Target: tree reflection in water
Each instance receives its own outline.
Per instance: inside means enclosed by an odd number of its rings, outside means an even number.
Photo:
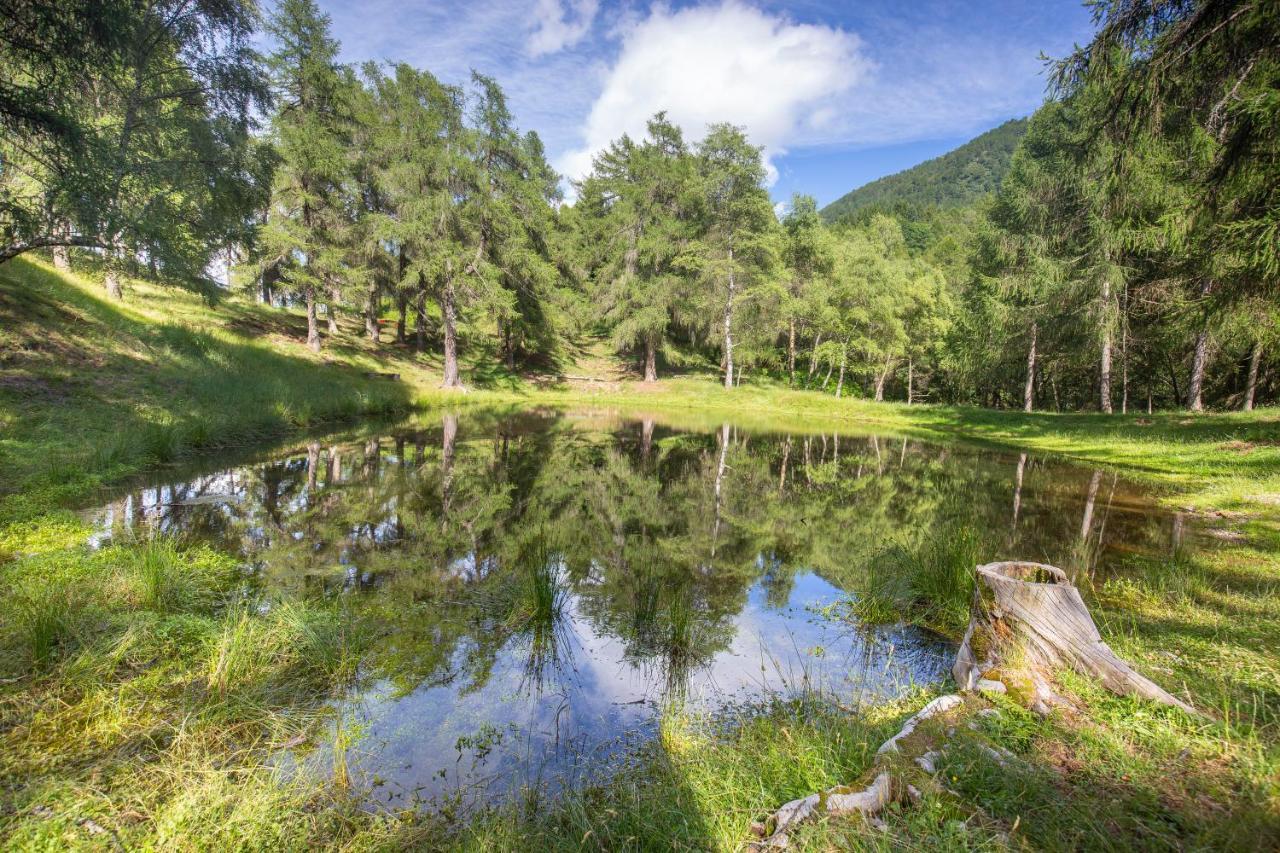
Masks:
[[[710,710],[777,691],[822,689],[849,703],[943,677],[950,663],[947,642],[910,628],[861,630],[827,611],[884,566],[888,547],[915,548],[962,524],[980,535],[989,558],[1017,556],[1096,573],[1113,571],[1127,550],[1166,548],[1175,523],[1125,482],[1038,458],[871,435],[775,434],[716,424],[709,429],[676,429],[651,416],[631,420],[594,415],[500,415],[472,411],[355,438],[327,440],[232,469],[180,475],[122,495],[99,513],[104,529],[141,525],[215,542],[256,566],[252,591],[265,599],[337,598],[370,638],[355,696],[371,732],[355,764],[387,781],[376,796],[396,805],[481,785],[491,790],[600,768],[631,739],[653,736],[659,706],[674,700]]]

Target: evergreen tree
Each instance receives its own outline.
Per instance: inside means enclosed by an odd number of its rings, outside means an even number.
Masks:
[[[321,346],[317,307],[320,300],[338,288],[343,271],[342,250],[336,236],[343,215],[341,192],[347,179],[350,81],[337,63],[338,43],[329,36],[330,21],[312,0],[283,0],[267,27],[279,43],[269,62],[279,107],[273,121],[273,135],[280,162],[276,172],[272,208],[264,238],[270,248],[270,261],[281,265],[283,281],[303,300],[306,306],[308,347],[318,352]]]
[[[720,319],[716,329],[723,353],[724,386],[730,389],[734,383],[734,318],[740,304],[754,298],[776,261],[776,244],[771,238],[778,225],[764,184],[765,170],[760,148],[750,144],[743,129],[727,124],[712,125],[698,149],[700,173],[706,200],[705,227],[702,236],[703,248],[702,275],[712,286],[711,306],[719,305]]]

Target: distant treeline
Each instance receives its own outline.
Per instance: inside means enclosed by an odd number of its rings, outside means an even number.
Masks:
[[[69,248],[96,252],[111,296],[121,298],[124,273],[219,293],[207,272],[217,257],[265,302],[305,305],[311,347],[340,332],[337,316],[360,314],[372,339],[389,311],[399,343],[442,351],[445,385],[460,384],[459,351],[466,346],[513,369],[556,364],[570,342],[605,334],[646,380],[687,364],[718,365],[726,387],[766,375],[835,394],[1051,409],[1242,406],[1275,392],[1265,364],[1277,338],[1276,282],[1280,271],[1280,31],[1275,4],[1264,0],[1095,3],[1096,38],[1054,68],[1052,96],[1031,119],[1009,122],[949,154],[857,190],[819,213],[811,197],[797,195],[781,218],[771,209],[761,151],[732,123],[714,125],[695,143],[659,112],[639,140],[623,136],[599,154],[567,204],[537,134],[517,129],[498,82],[478,74],[459,87],[406,64],[343,66],[327,18],[311,0],[283,0],[265,23],[273,48],[265,58],[253,50],[253,32],[264,23],[251,1],[116,3],[15,4],[0,43],[0,261],[38,248],[65,266]]]

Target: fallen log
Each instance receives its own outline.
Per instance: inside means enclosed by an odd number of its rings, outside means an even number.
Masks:
[[[1049,675],[1055,668],[1067,666],[1082,674],[1099,679],[1109,690],[1121,695],[1134,695],[1196,713],[1195,709],[1135,671],[1103,641],[1076,586],[1072,585],[1063,571],[1055,567],[1033,562],[1012,561],[991,563],[977,567],[971,618],[952,670],[956,683],[963,692],[982,688],[984,681],[999,681],[1011,688],[1027,690],[1028,705],[1041,714],[1060,701],[1049,685]]]

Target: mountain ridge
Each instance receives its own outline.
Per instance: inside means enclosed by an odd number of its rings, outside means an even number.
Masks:
[[[1008,168],[1013,152],[1026,130],[1028,117],[1009,120],[977,136],[953,150],[904,170],[875,180],[854,189],[822,208],[820,215],[828,224],[852,216],[867,208],[936,207],[962,207],[972,203],[984,194],[995,191]]]

